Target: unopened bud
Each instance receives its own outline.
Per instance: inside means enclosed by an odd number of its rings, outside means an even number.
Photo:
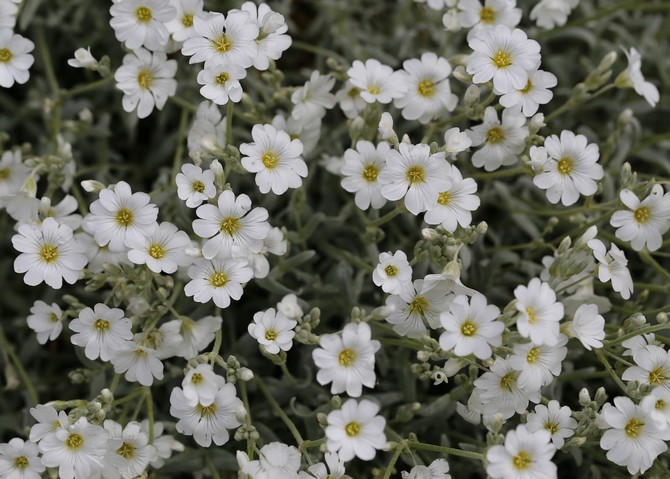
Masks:
[[[582,388],[579,393],[579,404],[583,407],[588,407],[591,403],[591,399],[589,391],[585,388]]]
[[[83,180],[85,181],[81,181],[81,185],[84,190],[90,193],[92,192],[96,192],[96,193],[106,188],[106,186],[100,182],[99,181],[91,180]]]
[[[464,95],[464,102],[466,106],[472,106],[476,104],[479,100],[480,96],[480,88],[473,84],[468,87]]]
[[[254,377],[254,373],[250,369],[245,367],[242,367],[238,369],[237,374],[239,378],[243,381],[247,382],[253,379]]]

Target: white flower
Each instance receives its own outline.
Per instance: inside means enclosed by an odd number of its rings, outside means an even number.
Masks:
[[[516,300],[516,309],[521,313],[517,318],[517,329],[523,338],[530,338],[535,345],[547,345],[552,346],[557,344],[559,333],[559,323],[564,315],[564,309],[562,304],[556,301],[556,294],[547,283],[541,282],[540,278],[533,278],[527,286],[520,285],[515,288],[514,293]]]
[[[472,220],[471,212],[476,210],[480,204],[480,198],[474,194],[477,189],[477,183],[471,178],[463,179],[460,169],[448,163],[444,165],[447,173],[445,184],[433,200],[424,216],[425,222],[430,225],[440,225],[449,232],[454,232],[459,224],[463,227],[469,226]]]
[[[403,291],[398,295],[391,295],[386,300],[386,305],[388,312],[386,316],[386,321],[393,325],[393,329],[397,334],[413,338],[419,338],[428,332],[424,320],[432,328],[440,327],[439,315],[443,311],[447,310],[454,296],[449,294],[449,290],[442,285],[434,286],[422,280],[415,280],[412,287]]]
[[[195,406],[199,403],[202,406],[208,406],[212,404],[220,387],[225,383],[225,378],[214,373],[212,365],[205,363],[199,365],[195,368],[189,369],[182,382],[182,389],[184,397],[188,406]]]
[[[154,446],[148,443],[148,435],[142,431],[140,423],[134,421],[128,422],[125,427],[109,419],[104,421],[104,427],[109,433],[110,439],[120,440],[121,444],[114,452],[114,454],[108,454],[104,461],[110,466],[117,466],[123,479],[131,479],[140,475],[144,472],[151,461],[155,460],[156,456],[156,450]],[[103,472],[103,477],[107,476],[107,470]]]
[[[159,380],[163,379],[163,374],[164,366],[158,357],[155,349],[142,346],[132,341],[127,341],[122,348],[114,351],[110,361],[114,367],[115,373],[120,374],[125,373],[125,379],[130,382],[138,382],[144,386],[151,386],[155,379]]]
[[[31,173],[31,169],[24,165],[22,161],[22,156],[20,150],[13,151],[9,150],[2,153],[0,160],[0,198],[10,195],[18,193],[24,183]],[[40,177],[35,177],[36,182]]]
[[[216,196],[216,189],[214,183],[214,173],[209,169],[204,171],[198,166],[191,164],[184,164],[181,169],[181,173],[178,173],[175,178],[175,182],[177,186],[177,193],[180,199],[185,201],[186,207],[193,208],[200,206],[203,202]]]
[[[38,448],[35,443],[18,438],[12,438],[8,443],[0,444],[0,476],[4,479],[40,479],[45,467],[38,456]]]
[[[30,75],[28,70],[34,64],[34,58],[30,53],[34,48],[33,42],[18,34],[14,34],[12,30],[7,28],[0,28],[0,87],[8,88],[13,86],[15,82],[18,84],[25,84],[28,80]]]
[[[431,155],[429,146],[425,144],[411,145],[402,142],[399,146],[399,151],[391,149],[387,158],[386,166],[380,174],[379,180],[382,184],[382,194],[388,201],[395,201],[404,198],[404,204],[408,211],[415,215],[428,209],[434,199],[447,184],[447,175],[445,155],[442,151]]]
[[[193,260],[185,254],[185,249],[191,246],[191,240],[185,232],[181,231],[174,225],[168,222],[162,222],[144,237],[128,237],[127,244],[129,248],[128,257],[134,264],[146,264],[149,269],[155,273],[164,272],[170,274],[175,272],[179,266],[189,266]]]
[[[627,266],[628,262],[624,252],[617,247],[614,243],[611,244],[609,252],[606,252],[606,248],[600,240],[594,239],[588,241],[588,245],[593,251],[594,256],[599,263],[597,267],[598,277],[600,281],[605,282],[611,281],[613,290],[619,293],[624,300],[628,300],[634,288],[631,276]]]
[[[545,430],[530,432],[526,426],[520,425],[515,429],[507,432],[504,445],[494,445],[487,450],[486,457],[488,464],[485,470],[492,479],[549,479],[557,477],[557,467],[551,460],[556,450],[550,441],[550,433]]]
[[[68,415],[63,411],[58,412],[53,406],[47,405],[37,405],[29,410],[31,415],[38,422],[31,427],[29,435],[29,440],[36,443],[61,428],[66,428],[69,424]]]
[[[542,387],[551,383],[554,377],[560,374],[562,367],[562,362],[565,358],[567,354],[567,337],[561,333],[558,338],[558,343],[551,346],[545,344],[540,346],[529,343],[516,343],[513,347],[513,354],[507,358],[511,365],[519,374],[517,380],[520,387],[532,390],[538,390]]]
[[[171,34],[174,41],[178,42],[182,42],[196,35],[193,25],[194,17],[204,15],[203,6],[203,0],[170,0],[171,5],[176,9],[176,16],[171,20],[165,23],[166,30]]]
[[[309,467],[307,471],[300,471],[298,475],[298,479],[343,479],[345,476],[345,468],[343,463],[339,458],[338,454],[327,452],[324,457],[326,464],[320,463],[315,464]]]
[[[44,282],[55,289],[60,289],[64,281],[73,285],[88,262],[85,252],[87,247],[74,239],[72,229],[66,225],[60,225],[52,218],[47,218],[39,225],[19,224],[18,233],[12,237],[12,243],[15,249],[21,253],[14,261],[14,272],[19,273],[25,273],[24,282],[32,287]]]
[[[147,333],[139,332],[135,334],[133,339],[140,345],[155,350],[157,358],[161,360],[175,356],[180,348],[184,338],[180,335],[181,321],[177,319],[163,323],[160,327],[152,329]]]
[[[286,132],[292,140],[301,140],[303,147],[303,157],[308,155],[316,148],[321,136],[321,121],[317,118],[311,119],[311,121],[300,121],[291,116],[286,117],[282,114],[277,114],[272,120],[271,125],[277,130]]]
[[[203,17],[197,16],[193,17],[193,26],[196,34],[184,42],[181,53],[186,56],[191,56],[189,63],[205,62],[207,67],[209,62],[216,58],[226,61],[231,64],[244,68],[251,67],[258,53],[258,48],[256,42],[259,32],[258,26],[250,20],[250,12],[238,10],[231,10],[226,17],[220,13],[211,12]]]
[[[267,310],[255,313],[253,319],[254,322],[248,325],[248,331],[251,336],[258,341],[261,346],[270,354],[277,354],[281,351],[287,351],[291,349],[293,337],[296,335],[293,329],[297,324],[297,321],[286,318],[281,312],[275,312],[274,307]]]
[[[460,152],[464,151],[472,146],[472,141],[466,132],[462,132],[456,127],[446,130],[444,137],[445,144],[444,148],[446,153],[454,155]]]
[[[298,320],[302,318],[303,314],[303,310],[298,303],[298,299],[296,295],[291,293],[292,294],[285,295],[282,299],[276,306],[277,312],[282,314],[289,319]]]
[[[511,165],[516,163],[519,155],[525,148],[525,140],[528,135],[528,128],[525,124],[526,120],[518,108],[504,109],[502,115],[502,124],[498,119],[498,115],[494,107],[486,107],[483,123],[466,131],[472,142],[472,146],[485,145],[473,154],[471,160],[473,165],[478,168],[484,167],[485,171],[493,171],[504,165]]]
[[[227,308],[233,300],[239,300],[244,292],[242,284],[246,284],[253,276],[253,272],[248,266],[246,260],[229,258],[225,259],[214,258],[197,260],[189,269],[188,274],[192,280],[184,286],[184,291],[187,297],[193,297],[194,302],[205,303],[213,299],[214,304],[220,308]]]
[[[375,209],[381,208],[387,202],[381,192],[383,184],[380,180],[380,175],[385,169],[387,158],[391,149],[389,144],[381,141],[376,148],[372,142],[361,140],[356,143],[356,149],[347,149],[344,154],[344,164],[341,170],[342,178],[341,183],[343,188],[347,191],[355,194],[355,203],[358,208],[366,210],[371,206]]]
[[[402,250],[398,250],[392,254],[389,252],[382,252],[379,256],[379,262],[372,274],[373,282],[385,292],[394,295],[399,295],[406,291],[412,290],[412,268],[409,264],[406,254]]]
[[[245,78],[247,73],[245,69],[227,61],[216,58],[208,62],[203,70],[198,73],[197,78],[197,82],[201,85],[200,92],[202,96],[212,101],[218,105],[225,105],[230,101],[237,103],[241,100],[243,91],[241,86],[239,80]]]
[[[426,123],[436,118],[445,111],[453,112],[458,102],[458,97],[452,93],[448,78],[452,70],[451,66],[447,60],[431,52],[422,54],[421,59],[411,59],[403,61],[403,69],[406,73],[405,78],[407,86],[407,91],[405,95],[395,100],[395,106],[402,109],[402,116],[409,120],[418,120],[422,123]]]
[[[527,429],[531,432],[546,430],[550,432],[552,442],[557,449],[562,448],[565,442],[565,439],[574,435],[574,431],[578,424],[576,420],[571,417],[572,411],[568,406],[561,407],[558,401],[552,400],[548,402],[547,406],[540,404],[536,406],[534,412],[527,415]]]
[[[510,28],[516,27],[521,20],[522,12],[520,8],[516,8],[516,0],[485,0],[484,5],[478,0],[459,0],[458,5],[459,13],[458,18],[462,26],[471,29],[468,33],[468,39],[472,38],[476,33],[484,29],[494,27],[498,25],[503,25]]]
[[[251,210],[251,201],[248,195],[242,194],[236,197],[232,190],[225,190],[220,195],[217,201],[217,206],[206,204],[197,208],[196,213],[199,218],[193,221],[193,231],[202,238],[209,238],[203,246],[202,251],[204,257],[210,259],[216,256],[231,256],[233,245],[246,249],[260,249],[263,240],[267,235],[271,228],[267,221],[268,213],[265,208],[258,207]]]
[[[38,211],[39,217],[43,219],[49,218],[53,218],[60,224],[64,224],[68,226],[73,230],[77,230],[82,225],[82,217],[78,214],[73,214],[73,212],[77,210],[78,206],[77,200],[72,195],[65,195],[63,199],[57,204],[52,207],[51,199],[47,197],[42,197],[39,204]]]
[[[380,408],[377,404],[369,400],[364,399],[359,402],[353,399],[349,399],[343,404],[341,409],[330,412],[327,417],[327,426],[325,432],[327,440],[327,448],[329,452],[337,452],[342,461],[346,462],[356,457],[367,462],[375,458],[376,450],[384,449],[386,444],[386,436],[384,432],[386,421],[384,417],[377,414]]]
[[[640,403],[640,407],[647,412],[652,419],[656,421],[658,429],[666,429],[670,424],[670,390],[664,387],[655,387],[648,396],[645,396]]]
[[[240,464],[240,469],[242,473],[247,474],[254,479],[297,479],[301,461],[301,455],[297,448],[276,441],[265,445],[259,450],[259,460],[249,461],[245,454],[238,450],[238,462],[239,460],[239,455],[243,454],[246,458],[244,462]]]
[[[402,479],[451,479],[451,477],[448,473],[449,469],[449,465],[446,460],[440,458],[433,461],[427,466],[414,466],[409,473],[405,471],[400,472]]]
[[[574,314],[573,320],[570,324],[569,329],[570,333],[580,341],[586,349],[590,350],[594,348],[598,349],[603,347],[602,341],[605,337],[605,330],[604,332],[605,321],[603,317],[598,314],[598,307],[594,304],[582,304],[577,309]]]
[[[669,448],[664,441],[670,440],[670,428],[661,429],[658,425],[643,408],[635,404],[627,397],[617,397],[613,400],[614,406],[608,403],[604,404],[599,417],[602,428],[606,429],[600,441],[601,448],[607,451],[607,458],[616,464],[627,467],[629,474],[643,473],[650,468],[657,457]]]
[[[336,102],[336,98],[331,92],[336,80],[330,74],[322,75],[316,70],[312,72],[309,80],[301,87],[295,90],[291,96],[291,100],[294,105],[291,114],[292,117],[302,122],[311,122],[321,118],[326,115],[326,110],[333,108]]]
[[[637,381],[642,384],[647,384],[651,386],[663,386],[670,391],[670,353],[661,347],[652,345],[648,345],[638,349],[633,354],[633,358],[636,366],[632,366],[626,369],[622,375],[622,379],[626,381]]]
[[[75,68],[85,68],[95,70],[98,68],[98,62],[92,54],[89,47],[85,49],[83,48],[78,48],[74,53],[74,57],[67,61],[68,65]]]
[[[505,327],[503,323],[496,320],[500,314],[500,309],[492,305],[487,305],[486,298],[480,294],[474,294],[469,303],[466,295],[460,295],[455,297],[448,310],[441,313],[440,318],[442,326],[445,330],[439,338],[440,347],[447,352],[453,350],[454,354],[462,357],[473,354],[480,359],[489,359],[492,354],[491,346],[497,347],[502,344],[502,334]]]
[[[414,0],[415,2],[420,3],[425,3],[430,8],[434,10],[441,10],[448,6],[452,6],[456,5],[457,0]]]
[[[662,236],[670,227],[670,193],[664,193],[663,187],[659,184],[655,184],[650,194],[642,202],[631,190],[623,189],[620,193],[620,199],[629,210],[615,211],[610,220],[611,225],[618,228],[615,233],[616,237],[624,241],[630,241],[632,248],[636,251],[640,251],[645,247],[650,251],[658,250],[662,244]]]
[[[206,316],[196,321],[189,319],[182,318],[180,331],[183,341],[180,345],[177,355],[186,359],[191,359],[197,355],[214,340],[216,331],[221,329],[222,318],[217,316]]]
[[[0,29],[8,29],[12,30],[15,28],[17,15],[18,11],[18,1],[10,0],[0,0]]]
[[[285,255],[288,250],[288,243],[281,229],[277,227],[273,227],[268,234],[263,240],[262,244],[259,250],[252,250],[242,251],[238,248],[233,248],[233,257],[238,257],[246,259],[249,263],[249,267],[253,270],[254,277],[260,279],[268,277],[270,266],[267,257],[268,253],[279,256]]]
[[[183,452],[185,449],[184,445],[177,441],[170,434],[163,434],[164,430],[164,426],[162,422],[156,420],[153,425],[154,439],[153,445],[156,450],[156,455],[149,464],[155,469],[160,469],[164,464],[166,459],[170,458],[173,451]],[[149,435],[149,421],[144,419],[141,423],[141,429],[144,434]]]
[[[50,305],[38,299],[29,310],[31,314],[27,318],[27,323],[29,327],[37,333],[37,339],[40,344],[45,344],[48,340],[53,341],[60,335],[63,325],[63,314],[61,309],[55,302]]]
[[[167,44],[169,34],[165,24],[174,18],[177,11],[169,4],[168,0],[120,0],[112,5],[110,9],[111,19],[110,24],[114,30],[117,40],[124,42],[126,47],[131,50],[135,50],[143,46],[150,50],[162,50]]]
[[[521,105],[522,114],[527,117],[531,117],[537,112],[539,105],[547,104],[552,99],[553,95],[549,88],[554,88],[557,84],[557,79],[554,74],[541,70],[537,70],[529,73],[526,85],[520,89],[513,89],[500,97],[499,103],[506,108]]]
[[[39,444],[39,449],[42,454],[42,461],[45,466],[52,468],[57,468],[60,479],[89,479],[98,476],[103,468],[103,458],[107,454],[108,432],[100,426],[90,424],[85,417],[81,417],[72,425],[62,428],[44,437]]]
[[[212,403],[206,407],[199,403],[193,406],[190,405],[181,388],[175,386],[170,396],[170,414],[179,420],[176,425],[177,432],[187,435],[192,435],[197,443],[203,447],[209,447],[213,441],[218,447],[229,441],[229,429],[235,429],[241,425],[237,417],[237,411],[243,408],[242,401],[236,397],[236,389],[232,384],[226,383],[219,387]]]
[[[391,67],[381,64],[377,59],[369,59],[364,63],[359,60],[355,60],[347,72],[351,84],[359,90],[360,97],[367,103],[373,103],[377,102],[387,104],[393,100],[402,97],[405,93],[407,88],[403,72],[397,71],[395,73]]]
[[[300,140],[293,140],[285,131],[278,131],[270,124],[261,125],[257,124],[252,129],[253,143],[245,143],[240,146],[240,151],[243,156],[241,160],[242,165],[246,170],[256,174],[255,181],[262,193],[267,193],[271,190],[278,195],[285,193],[288,188],[299,188],[302,184],[302,179],[308,175],[307,165],[302,158],[303,146]]]
[[[263,71],[269,68],[269,60],[278,60],[281,56],[283,52],[289,48],[292,42],[290,36],[285,34],[288,30],[284,17],[280,14],[271,10],[269,6],[263,3],[257,6],[252,1],[246,1],[240,8],[244,11],[248,12],[250,16],[248,22],[257,24],[259,32],[256,41],[258,52],[254,59],[253,66],[258,70]]]
[[[628,65],[625,71],[620,74],[616,81],[617,86],[624,87],[632,87],[637,94],[641,96],[653,107],[658,103],[660,96],[658,89],[653,83],[646,81],[641,71],[641,56],[635,48],[631,46],[630,51],[623,49],[628,61]]]
[[[88,307],[81,310],[78,317],[69,323],[69,328],[76,333],[71,338],[71,342],[76,345],[85,348],[85,354],[87,358],[93,360],[99,357],[104,361],[108,361],[119,351],[125,348],[126,342],[132,339],[131,321],[125,317],[123,310],[116,308],[110,308],[104,304],[98,302],[93,309]]]
[[[145,118],[150,115],[154,108],[162,110],[168,98],[176,93],[177,83],[174,79],[177,68],[177,60],[167,60],[166,54],[161,51],[152,53],[145,49],[140,48],[124,56],[123,65],[117,69],[114,76],[118,87],[124,93],[122,104],[124,111],[131,112],[137,109],[138,118]]]
[[[347,80],[341,89],[336,92],[336,98],[339,105],[346,117],[350,119],[356,118],[362,111],[365,107],[367,103],[360,95],[361,90],[352,84],[350,80]]]
[[[99,192],[99,199],[93,202],[90,207],[91,214],[84,219],[84,227],[94,235],[95,240],[101,246],[107,245],[111,251],[121,251],[125,249],[125,242],[127,238],[132,237],[136,239],[143,237],[154,228],[158,213],[157,207],[151,203],[149,195],[143,192],[132,193],[129,185],[122,181],[113,186],[104,189]]]
[[[217,105],[207,101],[202,101],[198,107],[194,120],[187,137],[187,141],[189,156],[193,159],[198,161],[209,157],[214,153],[223,149],[226,143],[226,120],[222,116]]]
[[[596,193],[597,189],[596,180],[603,179],[604,173],[602,166],[597,163],[599,156],[599,150],[597,144],[588,144],[585,135],[575,135],[572,131],[562,130],[560,137],[553,135],[546,138],[544,144],[547,154],[547,160],[543,166],[543,172],[533,178],[533,183],[540,188],[546,190],[547,197],[551,203],[556,203],[560,200],[563,205],[570,206],[578,200],[580,194],[590,196]]]
[[[346,391],[349,396],[358,397],[362,394],[362,386],[374,389],[376,378],[374,370],[375,362],[375,353],[380,349],[381,345],[379,341],[371,339],[371,329],[367,323],[349,323],[343,328],[341,336],[337,334],[325,334],[320,337],[319,347],[312,351],[312,355],[314,362],[319,369],[316,377],[320,385],[331,383],[331,394],[339,394]]]
[[[563,26],[567,21],[567,19],[573,9],[579,4],[579,0],[542,0],[534,6],[530,13],[530,19],[536,22],[537,25],[545,29],[552,29],[558,26]]]

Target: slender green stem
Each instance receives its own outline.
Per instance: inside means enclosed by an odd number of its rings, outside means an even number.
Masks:
[[[247,386],[245,381],[239,381],[239,385],[242,399],[246,412],[245,419],[245,423],[248,431],[252,423],[252,419],[250,406],[248,398]],[[250,460],[253,460],[254,454],[254,441],[248,438],[247,441],[247,454]]]
[[[145,394],[147,410],[148,426],[148,439],[150,444],[153,444],[154,440],[154,422],[153,399],[151,389],[150,387],[145,387]]]
[[[647,250],[643,250],[639,252],[640,258],[646,263],[653,266],[656,271],[667,280],[670,280],[670,272],[669,272],[653,258]]]
[[[56,98],[60,95],[60,90],[53,66],[48,44],[45,36],[44,27],[40,25],[36,27],[35,36],[37,47],[42,59],[48,83],[53,94]]]
[[[184,145],[190,112],[186,109],[182,109],[177,133],[175,153],[173,159],[170,184],[175,186],[175,179],[182,165],[182,159],[184,152]]]
[[[616,84],[612,83],[604,86],[587,97],[583,99],[579,100],[573,100],[573,98],[570,99],[561,106],[546,117],[544,123],[547,125],[552,121],[563,114],[570,110],[587,102],[598,97],[604,93],[614,88]]]
[[[232,133],[232,129],[234,110],[234,102],[229,101],[227,105],[226,116],[226,145],[231,145],[233,138]]]
[[[472,178],[478,180],[483,180],[485,181],[494,179],[520,175],[523,174],[527,174],[530,172],[526,166],[520,166],[515,168],[499,170],[494,172],[490,172],[475,173],[471,175]]]
[[[395,206],[397,207],[393,210],[377,219],[368,221],[367,224],[370,226],[380,226],[390,221],[405,211],[404,207],[400,206]]]
[[[325,57],[331,57],[337,59],[340,63],[348,64],[349,62],[345,57],[340,54],[336,52],[320,46],[311,44],[301,41],[293,39],[291,47],[294,48],[306,51]]]
[[[219,353],[222,343],[222,330],[220,329],[216,331],[215,336],[215,340],[213,348],[211,352],[213,356],[219,355]]]
[[[422,443],[420,442],[409,441],[407,444],[410,449],[415,449],[424,450],[452,455],[482,461],[484,456],[480,453],[470,451],[466,451],[449,447]]]
[[[605,367],[606,370],[610,376],[623,392],[627,395],[628,393],[626,386],[618,376],[605,356],[604,351],[600,350],[595,350],[596,356]]]
[[[206,453],[205,451],[205,458],[207,465],[207,466],[211,473],[213,479],[220,479],[220,476],[213,461],[209,452],[208,450]]]
[[[635,331],[630,332],[619,337],[605,342],[604,344],[609,347],[622,343],[627,340],[637,336],[645,334],[652,333],[666,329],[670,329],[670,324],[656,324],[658,325],[649,326],[641,328]]]
[[[590,274],[582,277],[581,277],[574,281],[564,286],[557,290],[556,289],[556,294],[562,293],[562,292],[567,290],[579,284],[596,276],[595,272]]]
[[[383,479],[390,479],[394,469],[394,467],[403,450],[407,447],[405,442],[401,442],[395,449],[394,453],[389,462],[386,469],[384,474]]]
[[[117,373],[115,373],[113,377],[112,382],[109,388],[110,391],[113,395],[117,387],[121,376]]]
[[[31,380],[14,349],[13,345],[9,342],[0,323],[0,345],[2,348],[8,355],[15,368],[16,369],[30,399],[31,405],[35,405],[39,404],[39,399],[35,388]]]
[[[307,440],[303,442],[299,448],[300,452],[303,452],[311,448],[319,447],[320,445],[325,443],[326,441],[326,437],[314,440]]]
[[[192,104],[186,100],[182,98],[175,95],[168,98],[168,100],[178,106],[191,112],[195,112],[197,111],[197,107],[196,107]]]
[[[323,251],[331,255],[332,256],[340,258],[370,273],[374,271],[374,267],[370,265],[361,259],[346,251],[323,241],[319,243],[319,245]]]
[[[63,91],[60,96],[64,99],[73,97],[96,90],[114,82],[114,76],[107,76],[109,77],[102,78],[96,81],[74,87],[69,90]]]

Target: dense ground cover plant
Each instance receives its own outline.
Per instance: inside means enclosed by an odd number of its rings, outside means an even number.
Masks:
[[[670,303],[670,143],[668,112],[670,4],[664,1],[368,0],[282,0],[264,3],[205,0],[115,0],[111,2],[0,0],[0,358],[3,368],[0,402],[0,478],[130,478],[139,477],[288,478],[513,478],[669,476],[670,404]]]

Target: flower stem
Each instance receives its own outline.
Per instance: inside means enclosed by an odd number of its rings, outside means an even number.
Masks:
[[[662,276],[667,280],[670,280],[670,272],[669,272],[653,258],[647,250],[643,250],[639,252],[640,258],[646,263],[652,266]]]
[[[391,459],[388,464],[384,474],[383,479],[390,479],[394,469],[395,464],[406,446],[406,442],[400,442],[397,446]]]
[[[405,209],[401,206],[396,206],[396,208],[388,213],[375,220],[368,221],[368,226],[380,226],[390,221],[405,211]]]
[[[232,134],[232,125],[234,110],[234,102],[229,100],[227,105],[226,116],[226,145],[231,145],[233,137]]]
[[[0,323],[0,345],[2,348],[6,352],[17,371],[29,397],[31,401],[31,405],[35,405],[39,404],[38,395],[34,386],[14,349],[13,345],[9,343],[9,342]]]
[[[61,98],[68,98],[80,95],[103,87],[114,82],[114,76],[107,76],[109,77],[102,78],[96,81],[89,83],[77,86],[69,90],[61,92]]]
[[[605,367],[606,370],[610,376],[619,387],[624,393],[624,394],[628,395],[628,390],[627,392],[626,386],[618,376],[613,369],[602,350],[595,350],[596,356]]]
[[[145,396],[147,409],[148,427],[148,438],[149,444],[153,444],[154,440],[154,420],[153,401],[151,389],[150,387],[145,387]]]
[[[334,51],[315,45],[301,41],[293,39],[291,46],[294,48],[306,51],[325,57],[331,57],[337,60],[342,63],[348,64],[349,62],[345,57]]]
[[[479,453],[470,451],[466,451],[449,447],[435,445],[412,441],[409,441],[407,444],[410,449],[417,449],[424,450],[452,455],[482,461],[484,457],[482,453]]]
[[[614,346],[634,337],[645,334],[652,333],[666,329],[670,329],[670,324],[659,324],[655,325],[649,326],[630,332],[619,337],[605,342],[605,345],[608,347]]]

